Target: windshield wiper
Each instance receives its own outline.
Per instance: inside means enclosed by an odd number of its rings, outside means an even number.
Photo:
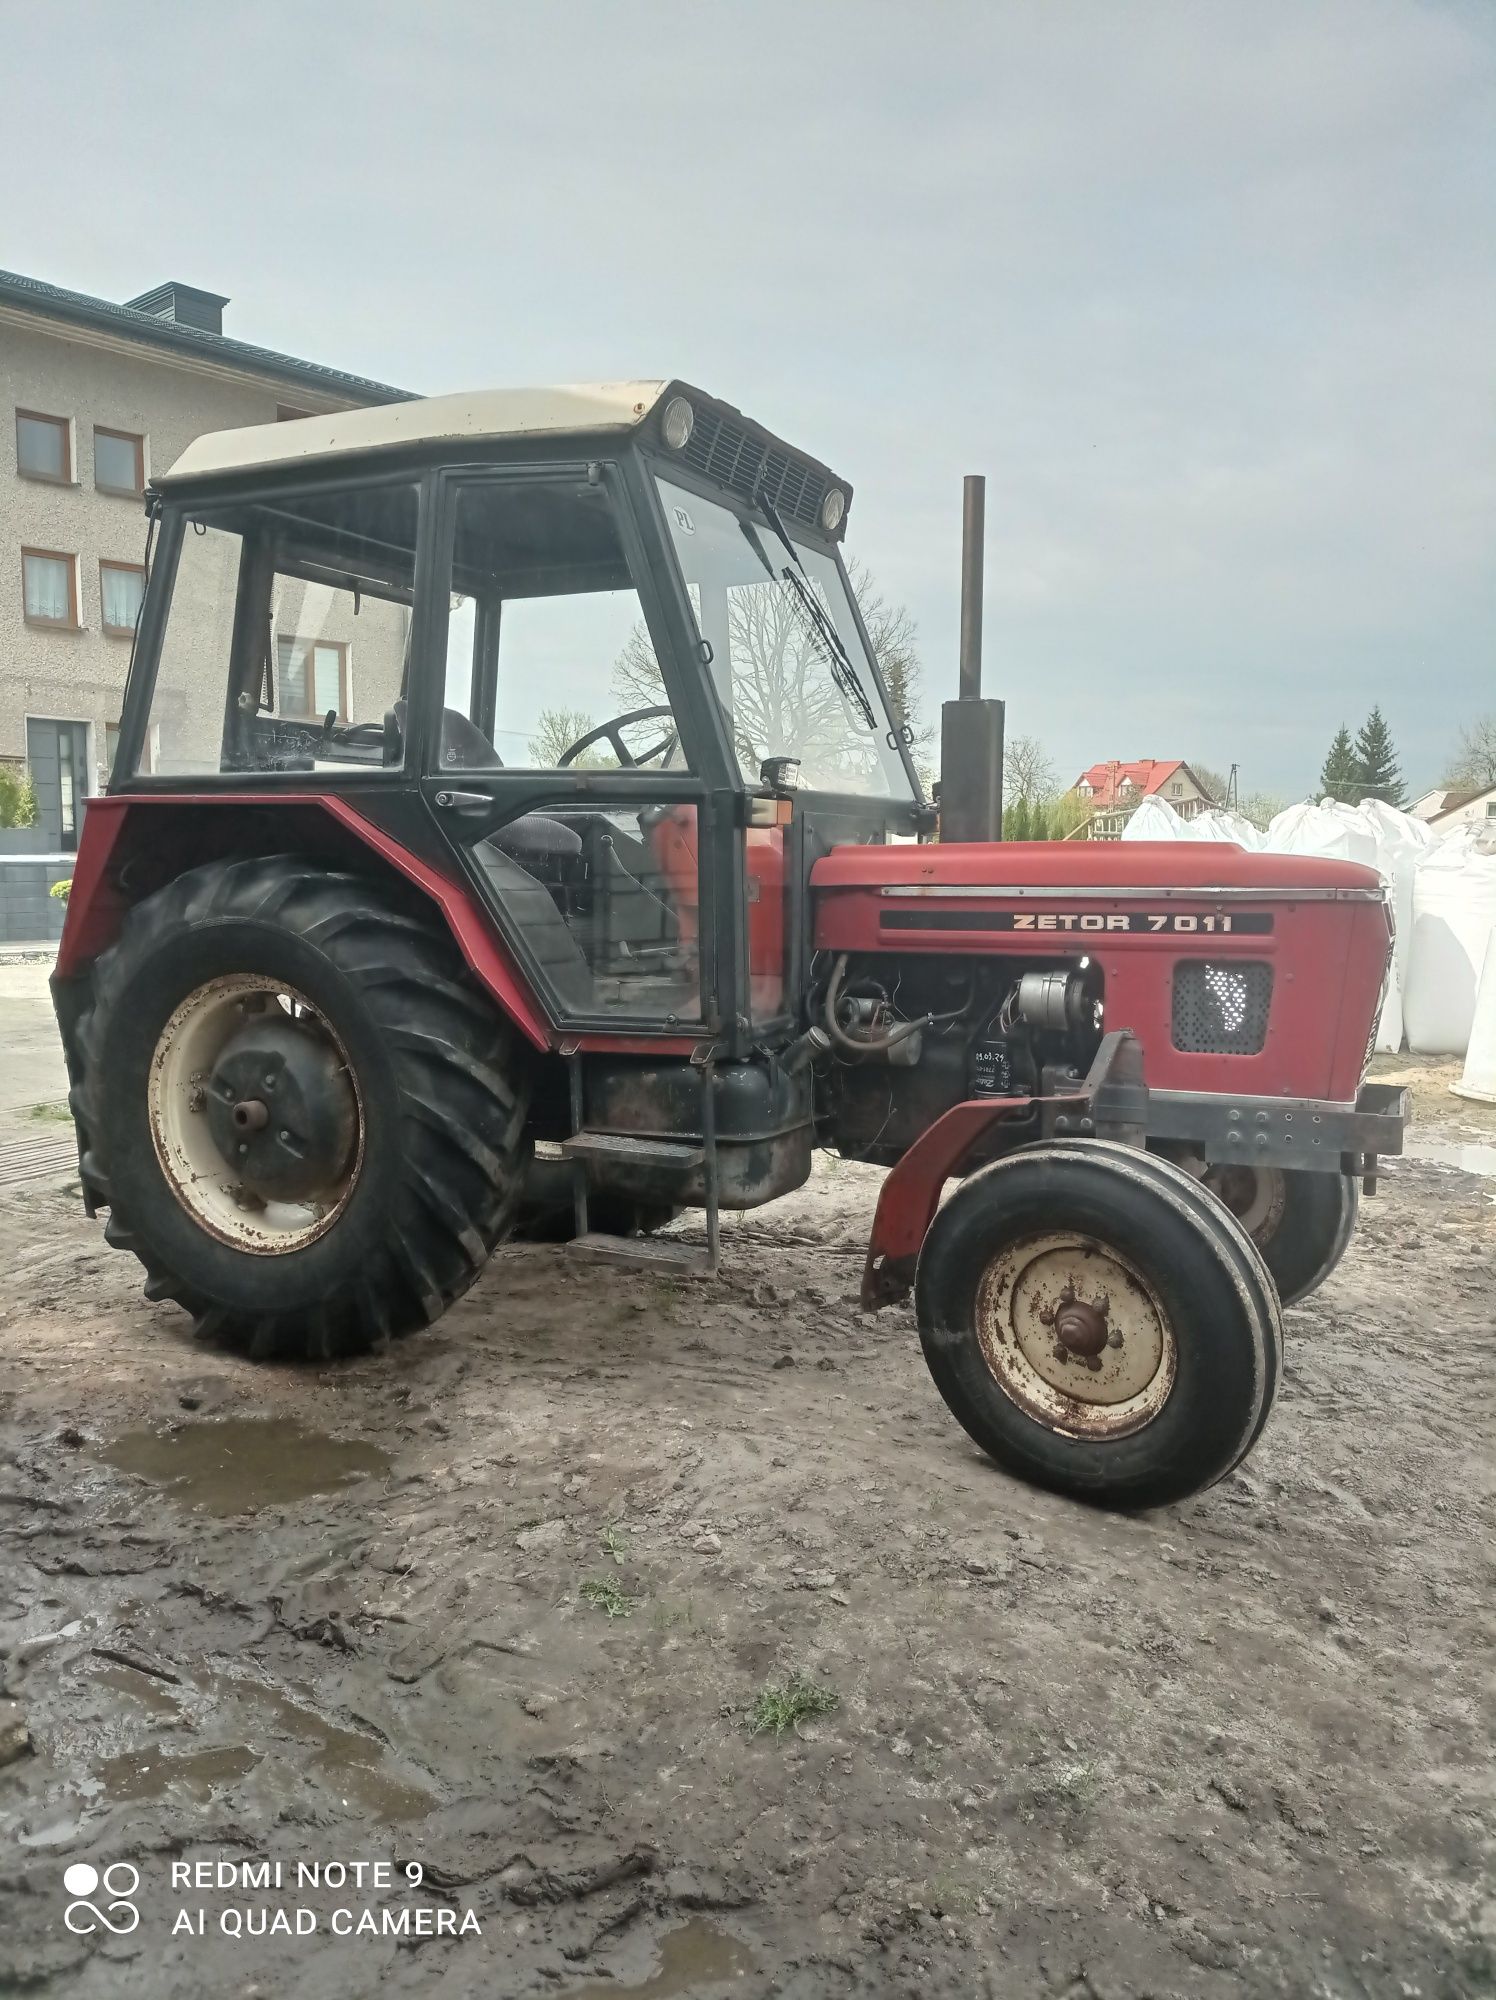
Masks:
[[[758,507],[790,556],[794,567],[787,565],[777,575],[792,589],[812,629],[820,638],[835,683],[847,704],[857,711],[870,733],[878,733],[879,721],[840,634],[814,590],[798,550],[791,541],[776,508],[762,488],[755,496]],[[752,541],[770,574],[776,574],[755,534]]]

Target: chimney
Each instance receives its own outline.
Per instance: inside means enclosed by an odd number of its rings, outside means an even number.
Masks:
[[[125,303],[129,308],[184,326],[218,335],[223,333],[222,318],[223,307],[230,302],[226,297],[175,281],[168,281]]]

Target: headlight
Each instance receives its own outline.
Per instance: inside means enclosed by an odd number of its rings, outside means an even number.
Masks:
[[[667,446],[678,451],[683,449],[691,436],[694,426],[694,410],[687,399],[678,396],[672,398],[665,407],[662,420],[662,436]]]
[[[846,496],[842,490],[832,487],[824,496],[820,511],[821,526],[829,533],[834,533],[843,520],[846,509]]]

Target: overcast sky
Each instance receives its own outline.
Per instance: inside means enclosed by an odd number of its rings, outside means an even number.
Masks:
[[[1009,732],[1042,736],[1066,782],[1093,759],[1155,755],[1240,763],[1244,790],[1306,791],[1334,727],[1382,703],[1415,788],[1435,780],[1461,719],[1495,708],[1496,6],[1432,0],[1187,0],[889,5],[872,0],[363,4],[1,3],[3,266],[119,300],[170,276],[230,295],[226,332],[423,391],[601,377],[684,375],[828,461],[856,487],[848,543],[918,619],[931,715],[955,684],[961,474],[988,475],[987,690],[1007,697]]]

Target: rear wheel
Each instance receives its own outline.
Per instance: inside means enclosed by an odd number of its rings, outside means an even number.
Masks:
[[[938,1389],[967,1432],[1005,1469],[1036,1484],[1115,1508],[1150,1506],[1181,1500],[1229,1473],[1258,1437],[1278,1386],[1282,1329],[1276,1296],[1260,1257],[1231,1216],[1181,1169],[1125,1147],[1078,1141],[1025,1149],[970,1176],[939,1212],[920,1253],[915,1302],[924,1352]]]
[[[430,1323],[472,1283],[493,1247],[509,1233],[523,1176],[528,1077],[509,1025],[470,979],[447,934],[397,888],[275,857],[209,865],[187,873],[131,912],[119,941],[95,966],[93,1007],[79,1026],[82,1077],[73,1094],[90,1193],[111,1211],[107,1240],[134,1253],[148,1270],[147,1297],[179,1302],[205,1332],[260,1356],[338,1356]]]
[[[1178,1164],[1197,1177],[1229,1209],[1260,1250],[1285,1305],[1295,1304],[1315,1291],[1338,1265],[1353,1236],[1359,1212],[1359,1184],[1354,1178],[1336,1172],[1236,1165],[1208,1165],[1197,1154],[1173,1153]]]

